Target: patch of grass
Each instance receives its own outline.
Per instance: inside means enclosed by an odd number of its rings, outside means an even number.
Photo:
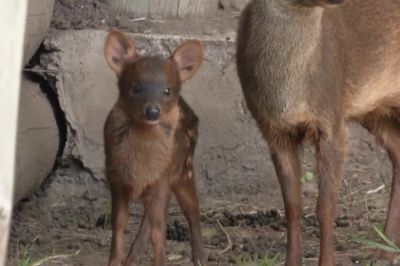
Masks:
[[[205,240],[206,239],[210,239],[217,235],[218,234],[218,230],[212,227],[204,227],[206,228],[202,228],[202,234]]]
[[[396,263],[400,263],[400,247],[398,246],[390,239],[384,234],[383,227],[382,225],[377,226],[371,222],[369,205],[368,201],[369,199],[366,194],[364,197],[365,207],[367,211],[367,220],[369,224],[373,229],[373,233],[352,236],[351,240],[360,244],[367,249],[372,249],[392,253],[396,255]],[[385,192],[389,197],[390,194],[390,187],[386,180],[387,178],[380,172],[379,177]],[[361,261],[361,265],[371,265],[371,259],[367,257]]]
[[[389,195],[390,195],[390,190],[389,186],[386,181],[386,179],[384,175],[380,174],[379,177],[381,181],[385,188],[386,193]]]
[[[354,260],[353,263],[361,266],[372,266],[371,263],[371,261],[370,254],[366,253],[362,255],[359,258]]]
[[[104,231],[107,231],[112,230],[111,212],[111,204],[108,204],[104,209],[104,222],[102,227]]]
[[[17,262],[17,266],[30,266],[34,265],[34,264],[33,260],[32,262],[30,256],[27,250],[26,250],[21,254],[20,258],[18,258]]]
[[[247,259],[243,257],[241,257],[237,258],[236,263],[237,265],[242,266],[277,266],[284,265],[284,259],[279,255],[281,254],[277,254],[273,256],[272,256],[267,253],[264,258],[256,260],[251,259]]]
[[[21,254],[20,258],[18,258],[16,266],[38,266],[42,265],[47,262],[59,259],[66,259],[79,254],[80,250],[79,250],[73,254],[66,254],[54,255],[50,256],[40,259],[32,260],[28,250],[25,249],[23,253]]]
[[[372,225],[372,227],[379,238],[379,240],[373,240],[365,236],[354,237],[353,240],[365,246],[365,248],[370,248],[392,253],[396,255],[397,255],[396,261],[399,262],[400,260],[400,247],[398,246],[384,234],[382,229],[375,225]]]
[[[272,266],[283,265],[284,261],[283,260],[278,253],[276,256],[270,257],[267,255],[262,259],[258,261],[256,265],[259,266]]]

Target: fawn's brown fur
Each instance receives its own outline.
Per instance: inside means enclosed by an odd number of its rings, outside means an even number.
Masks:
[[[316,153],[319,194],[317,206],[317,215],[320,225],[320,266],[331,266],[335,264],[333,223],[336,215],[336,195],[341,179],[342,168],[346,150],[346,121],[357,121],[375,135],[379,143],[387,150],[393,166],[393,179],[391,197],[385,229],[385,234],[400,246],[400,1],[396,0],[252,0],[242,13],[238,34],[237,57],[237,67],[247,105],[269,145],[278,178],[280,182],[288,225],[288,249],[286,265],[301,265],[301,229],[302,209],[300,175],[301,169],[297,148],[306,138],[316,144]],[[392,260],[393,254],[380,254]]]
[[[143,57],[137,56],[134,43],[121,32],[113,31],[107,37],[104,49],[106,61],[118,76],[119,98],[109,115],[104,130],[106,161],[106,174],[111,188],[112,204],[112,238],[109,265],[138,265],[140,257],[144,252],[148,238],[152,242],[154,253],[154,265],[165,265],[166,215],[172,192],[174,193],[189,223],[192,237],[192,254],[195,265],[206,265],[206,259],[202,245],[199,206],[195,188],[192,160],[196,144],[198,125],[198,118],[180,95],[181,83],[193,76],[201,66],[203,54],[201,43],[197,41],[187,41],[175,50],[171,57],[164,59],[157,57]],[[123,233],[128,215],[128,205],[131,200],[141,201],[145,209],[142,223],[124,263]]]

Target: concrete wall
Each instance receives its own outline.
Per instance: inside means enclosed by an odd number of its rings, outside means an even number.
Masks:
[[[30,196],[33,191],[37,188],[50,173],[55,163],[60,141],[57,123],[52,107],[49,102],[46,95],[42,91],[38,83],[35,83],[24,78],[21,83],[20,104],[18,119],[18,128],[17,151],[16,157],[17,161],[14,194],[14,204],[23,198]]]
[[[257,186],[253,180],[264,180],[265,175],[273,179],[272,165],[267,155],[267,148],[245,107],[235,68],[234,56],[235,46],[233,41],[226,41],[225,37],[191,37],[203,40],[205,51],[205,61],[199,73],[184,85],[184,96],[200,117],[200,136],[195,159],[195,164],[201,191],[206,192],[212,190],[218,194],[242,192],[256,194],[263,189],[258,181]],[[55,81],[61,107],[65,113],[68,124],[68,138],[63,157],[63,164],[66,165],[77,162],[91,172],[95,178],[104,179],[103,126],[106,116],[117,98],[116,76],[107,66],[103,56],[103,45],[107,32],[91,30],[82,31],[67,31],[57,32],[44,40],[45,47],[49,53],[43,54],[41,59],[43,66]],[[139,53],[155,53],[167,56],[182,42],[182,37],[163,35],[133,35],[138,48]]]
[[[250,0],[105,0],[106,3],[117,10],[126,13],[130,13],[139,18],[142,17],[159,18],[192,17],[210,16],[214,15],[219,8],[232,11],[241,11]]]
[[[250,2],[250,0],[218,0],[220,7],[224,9],[225,10],[240,11],[244,8],[246,4]]]
[[[54,4],[54,0],[28,0],[28,6],[26,22],[26,29],[24,39],[24,48],[23,65],[29,62],[29,61],[38,48],[42,41],[49,27],[51,18],[53,13]]]
[[[179,17],[194,16],[201,16],[210,15],[214,14],[217,10],[218,6],[218,0],[106,0],[105,2],[112,7],[116,9],[125,13],[130,13],[138,17],[163,18]]]

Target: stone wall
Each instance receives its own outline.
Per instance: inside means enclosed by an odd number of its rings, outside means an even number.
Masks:
[[[197,16],[211,15],[217,10],[218,6],[218,0],[106,0],[105,2],[114,8],[122,12],[131,13],[138,17],[163,18]]]

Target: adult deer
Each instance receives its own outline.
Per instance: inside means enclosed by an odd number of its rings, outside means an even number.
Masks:
[[[367,128],[387,151],[393,166],[393,179],[390,203],[384,233],[400,246],[400,1],[396,0],[252,0],[242,13],[238,35],[237,56],[237,67],[247,105],[269,145],[276,171],[281,187],[288,224],[288,249],[286,265],[301,265],[301,230],[302,208],[300,176],[301,170],[297,147],[306,139],[315,143],[319,192],[317,207],[317,215],[320,225],[320,249],[319,266],[335,265],[333,224],[336,213],[336,196],[341,177],[342,168],[346,150],[346,122],[355,121]],[[393,259],[393,254],[383,254],[386,258]]]

